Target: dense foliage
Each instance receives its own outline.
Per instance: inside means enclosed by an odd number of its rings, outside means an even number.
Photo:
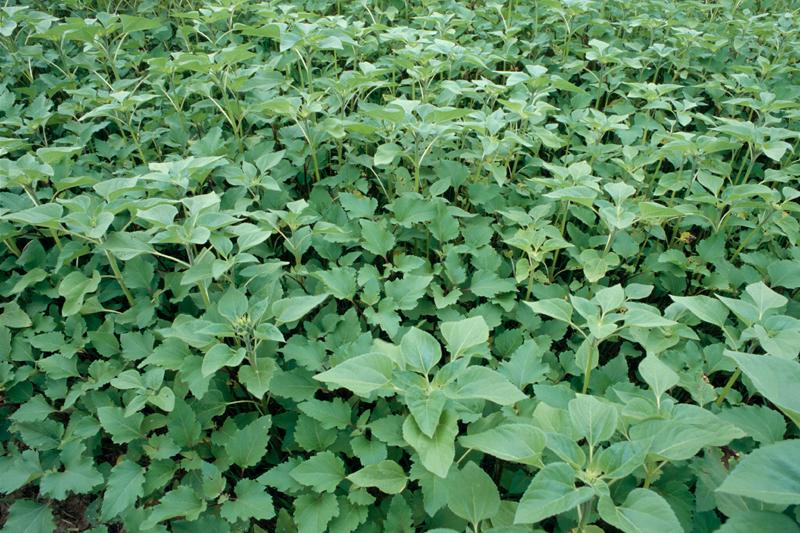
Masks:
[[[59,0],[7,4],[0,11],[0,518],[8,533],[64,531],[192,532],[263,531],[314,533],[445,531],[797,532],[800,506],[800,189],[800,6],[788,1],[410,0],[255,2],[240,0]]]

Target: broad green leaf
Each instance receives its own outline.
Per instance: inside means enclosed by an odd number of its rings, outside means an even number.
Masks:
[[[591,448],[598,443],[609,440],[615,434],[618,419],[616,407],[593,396],[579,394],[568,403],[568,410],[573,427],[577,430],[581,437],[585,437]]]
[[[441,360],[441,348],[438,342],[432,335],[417,328],[411,327],[401,340],[400,348],[406,365],[412,369],[427,374]]]
[[[227,289],[217,303],[217,308],[219,312],[223,317],[232,322],[245,315],[248,308],[248,301],[246,295],[241,291],[233,287]]]
[[[673,301],[681,305],[698,318],[704,321],[718,326],[723,327],[728,315],[728,311],[724,304],[710,297],[702,295],[692,296],[686,297],[669,295]]]
[[[463,355],[466,351],[487,341],[489,337],[489,328],[482,316],[479,316],[457,321],[444,322],[440,325],[440,329],[447,345],[448,352],[455,358]]]
[[[275,516],[272,498],[266,491],[264,487],[255,481],[248,479],[242,479],[237,482],[235,489],[236,498],[225,502],[220,509],[220,515],[230,523],[234,523],[239,520],[246,521],[251,519],[262,520],[269,520]]]
[[[406,405],[421,431],[427,436],[432,437],[438,425],[447,400],[446,396],[441,390],[435,389],[429,391],[415,387],[406,391],[404,398]]]
[[[238,376],[239,380],[252,395],[259,399],[263,398],[266,393],[269,389],[272,379],[276,371],[277,366],[274,360],[266,357],[258,357],[255,362],[255,366],[251,365],[243,365],[239,367]]]
[[[18,499],[10,505],[5,523],[2,532],[5,533],[52,533],[56,528],[51,508],[47,504],[38,503],[25,499]]]
[[[768,531],[771,533],[800,533],[800,525],[794,520],[787,515],[774,512],[758,511],[747,511],[735,515],[727,519],[726,522],[714,533],[750,533],[754,531]]]
[[[493,429],[459,437],[459,444],[465,448],[474,449],[506,461],[532,465],[539,464],[542,451],[544,450],[546,441],[544,433],[534,426],[528,424],[512,423],[501,425]]]
[[[324,451],[308,459],[293,469],[290,473],[291,477],[303,485],[312,487],[315,492],[333,492],[337,486],[345,477],[344,464],[336,455],[329,451]]]
[[[502,374],[489,368],[481,366],[471,366],[459,375],[456,385],[446,392],[450,397],[458,399],[484,399],[502,405],[510,405],[523,400],[528,397],[507,380]]]
[[[624,503],[617,508],[609,496],[602,496],[598,503],[598,511],[602,519],[606,522],[626,533],[646,533],[654,531],[669,533],[682,533],[683,529],[674,512],[667,502],[659,495],[651,490],[642,488],[637,488],[629,493]]]
[[[364,248],[375,255],[384,256],[394,247],[396,241],[394,236],[387,226],[386,220],[382,218],[380,222],[361,219],[359,223],[361,227],[361,234]]]
[[[304,494],[298,497],[294,501],[294,519],[298,527],[298,533],[326,533],[328,525],[333,518],[339,516],[340,510],[336,496],[330,493],[324,493],[320,494]]]
[[[481,521],[489,519],[496,515],[500,507],[500,496],[497,488],[489,475],[475,463],[470,461],[462,469],[455,472],[448,478],[448,506],[453,513],[471,523],[476,527]]]
[[[113,442],[120,444],[124,444],[144,436],[141,427],[145,416],[140,413],[136,413],[126,417],[123,408],[108,406],[106,407],[99,407],[97,411],[98,418],[102,426],[111,436]]]
[[[320,304],[327,298],[327,294],[320,295],[291,297],[278,300],[273,303],[271,309],[274,316],[279,323],[290,323],[299,320]]]
[[[402,435],[404,440],[417,452],[424,467],[429,471],[442,478],[446,477],[454,459],[455,453],[454,440],[458,433],[457,419],[448,411],[444,411],[434,435],[430,437],[424,434],[411,416],[406,417],[402,427]]]
[[[757,449],[741,459],[717,490],[721,492],[749,497],[767,503],[789,505],[800,504],[800,440],[794,439],[771,444]]]
[[[188,521],[195,521],[206,508],[206,503],[191,487],[184,485],[170,491],[165,494],[156,505],[150,509],[148,517],[140,526],[144,530],[152,528],[157,524],[178,517],[182,517]]]
[[[555,462],[547,465],[536,473],[527,489],[519,502],[514,519],[514,524],[535,524],[548,517],[568,511],[587,501],[593,497],[594,491],[589,487],[583,486],[575,488],[575,470],[567,464]]]
[[[243,428],[239,429],[231,436],[230,440],[226,446],[228,457],[233,463],[243,468],[254,466],[259,462],[266,452],[268,442],[270,437],[269,432],[272,424],[271,417],[267,415],[259,418],[251,422]]]
[[[800,390],[796,385],[800,380],[800,363],[774,356],[763,356],[725,350],[725,355],[735,360],[740,369],[752,382],[758,392],[765,398],[781,409],[800,428]]]
[[[328,371],[316,375],[313,379],[331,384],[338,388],[346,388],[360,396],[367,396],[389,384],[392,378],[393,362],[388,356],[378,353],[369,353],[346,360]]]
[[[555,298],[553,299],[541,300],[534,302],[525,302],[535,313],[559,320],[567,323],[571,323],[573,309],[572,305],[564,300]]]
[[[679,383],[680,379],[679,375],[654,355],[648,354],[639,364],[638,370],[645,382],[649,385],[655,396],[656,400],[659,404],[664,393]]]
[[[108,520],[115,518],[125,511],[134,507],[136,500],[144,495],[143,489],[145,481],[145,477],[143,468],[131,460],[126,459],[112,468],[103,497],[101,512],[103,519]]]
[[[335,298],[343,300],[352,300],[357,291],[356,276],[356,271],[348,267],[343,267],[330,270],[317,272],[316,275],[325,285],[328,290]]]
[[[373,161],[376,166],[384,166],[389,165],[393,162],[395,158],[402,154],[403,150],[400,146],[395,143],[385,143],[378,146],[374,155]]]
[[[385,460],[375,464],[368,465],[353,473],[346,477],[358,487],[375,487],[387,494],[397,494],[403,491],[407,482],[407,478],[405,473],[402,468],[395,461],[389,460]]]
[[[201,369],[203,376],[211,376],[225,366],[238,366],[244,359],[246,352],[244,348],[239,348],[235,350],[228,345],[219,343],[210,348],[204,356]]]

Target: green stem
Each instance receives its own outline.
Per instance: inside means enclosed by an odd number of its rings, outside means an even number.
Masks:
[[[110,252],[106,251],[106,255],[109,261],[110,266],[115,277],[123,292],[127,300],[130,307],[132,307],[135,305],[135,301],[131,293],[127,287],[118,266],[116,259]]]
[[[21,252],[12,239],[4,239],[3,242],[6,246],[15,256],[19,258],[21,256]]]
[[[714,403],[718,406],[721,406],[724,400],[731,389],[741,374],[741,370],[738,366],[726,383],[722,391]]]

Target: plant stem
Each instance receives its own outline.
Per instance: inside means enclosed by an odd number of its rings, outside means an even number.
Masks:
[[[718,406],[721,406],[724,400],[734,384],[738,379],[741,373],[741,370],[738,366],[735,371],[731,375],[725,385],[722,391],[714,403]]]
[[[126,285],[115,258],[110,252],[106,251],[106,255],[109,261],[110,266],[114,275],[124,294],[127,300],[130,307],[132,307],[135,305],[135,301],[132,295]]]

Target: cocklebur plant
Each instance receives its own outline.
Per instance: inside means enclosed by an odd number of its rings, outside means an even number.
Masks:
[[[683,531],[796,530],[799,510],[798,295],[800,276],[798,165],[798,23],[791,2],[464,2],[227,1],[107,2],[67,0],[0,8],[0,278],[0,523],[5,531],[234,531],[334,532]]]

